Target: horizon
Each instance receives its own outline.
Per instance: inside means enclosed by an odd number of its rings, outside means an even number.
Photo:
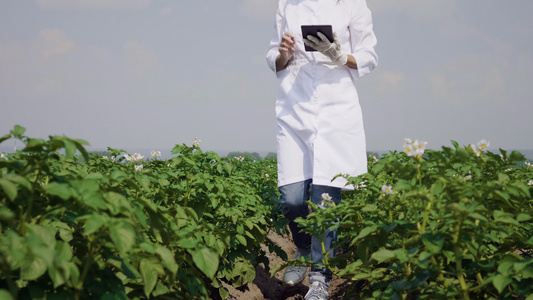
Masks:
[[[141,153],[144,156],[150,156],[151,151],[161,151],[162,155],[162,158],[169,159],[174,156],[171,152],[174,146],[183,144],[176,144],[169,148],[145,147],[110,147],[119,150],[125,150],[127,154]],[[251,153],[258,153],[262,158],[271,153],[277,153],[276,151],[260,150],[243,150],[235,149],[231,150],[223,149],[204,149],[200,143],[201,152],[213,152],[222,157],[226,157],[230,152]],[[508,152],[517,151],[523,154],[527,160],[533,160],[533,148],[529,149],[508,149],[500,147],[497,148],[488,146],[487,151],[500,154],[500,149]],[[366,153],[377,153],[380,157],[384,154],[395,151],[400,152],[404,150],[401,146],[395,149],[367,149]],[[14,146],[9,146],[5,144],[12,139],[10,139],[1,144],[0,145],[0,153],[14,153]],[[98,152],[108,152],[107,147],[93,147],[84,145],[84,147],[89,153]],[[427,149],[439,151],[444,147],[448,147],[453,148],[453,146],[450,142],[450,145],[443,145],[437,148],[427,146]],[[17,139],[17,151],[23,151],[23,143]],[[463,145],[459,144],[460,147],[466,147],[470,145]]]

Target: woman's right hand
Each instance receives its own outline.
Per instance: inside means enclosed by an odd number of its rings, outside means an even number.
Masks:
[[[294,53],[295,47],[295,40],[293,36],[288,33],[286,33],[282,36],[282,40],[279,46],[279,50],[282,57],[284,59],[287,61],[291,59]]]
[[[282,36],[282,40],[278,48],[280,55],[279,55],[277,60],[276,61],[276,66],[278,71],[285,68],[292,57],[294,53],[295,49],[295,40],[293,36],[288,33],[286,33]]]

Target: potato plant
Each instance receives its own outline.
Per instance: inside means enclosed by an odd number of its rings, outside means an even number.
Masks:
[[[275,203],[277,198],[275,162],[263,161],[258,162],[223,159],[213,152],[202,152],[198,145],[177,145],[171,152],[177,156],[165,161],[156,158],[146,161],[141,154],[129,155],[122,150],[110,149],[111,157],[93,156],[84,149],[85,141],[59,136],[52,136],[47,140],[26,137],[24,127],[16,126],[10,133],[1,138],[0,142],[13,138],[19,139],[26,145],[22,151],[5,155],[0,161],[0,299],[208,299],[225,298],[229,295],[222,282],[238,287],[250,282],[255,278],[255,265],[262,262],[269,266],[261,244],[267,243],[267,233],[271,230],[283,231],[284,223]]]
[[[340,254],[335,258],[322,262],[336,274],[355,283],[350,295],[364,299],[533,299],[533,260],[531,250],[533,246],[533,169],[520,153],[500,150],[500,154],[492,153],[483,148],[461,147],[453,141],[454,148],[444,147],[438,151],[428,150],[415,152],[407,146],[404,152],[391,152],[379,160],[369,159],[369,173],[356,177],[344,176],[358,188],[352,192],[344,193],[342,204],[322,210],[318,209],[305,220],[300,219],[300,224],[308,232],[319,235],[328,227],[338,227],[338,245]]]

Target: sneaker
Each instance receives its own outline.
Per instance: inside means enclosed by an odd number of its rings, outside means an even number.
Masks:
[[[283,278],[284,282],[290,285],[294,285],[303,281],[306,275],[308,268],[307,266],[289,266],[286,270]],[[308,255],[309,254],[304,254],[310,251],[308,250],[297,249],[297,250],[293,258],[293,259],[297,259],[303,257],[301,256]]]
[[[304,299],[307,300],[327,300],[327,299],[329,295],[328,290],[328,286],[325,284],[319,281],[314,281],[310,287]]]

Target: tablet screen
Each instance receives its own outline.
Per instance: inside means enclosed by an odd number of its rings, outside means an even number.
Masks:
[[[308,35],[312,35],[320,39],[317,34],[317,32],[320,32],[326,36],[330,42],[334,42],[332,27],[331,25],[303,25],[301,26],[302,34],[303,38],[306,38]],[[316,51],[316,50],[312,48],[305,45],[305,50],[308,51]]]

